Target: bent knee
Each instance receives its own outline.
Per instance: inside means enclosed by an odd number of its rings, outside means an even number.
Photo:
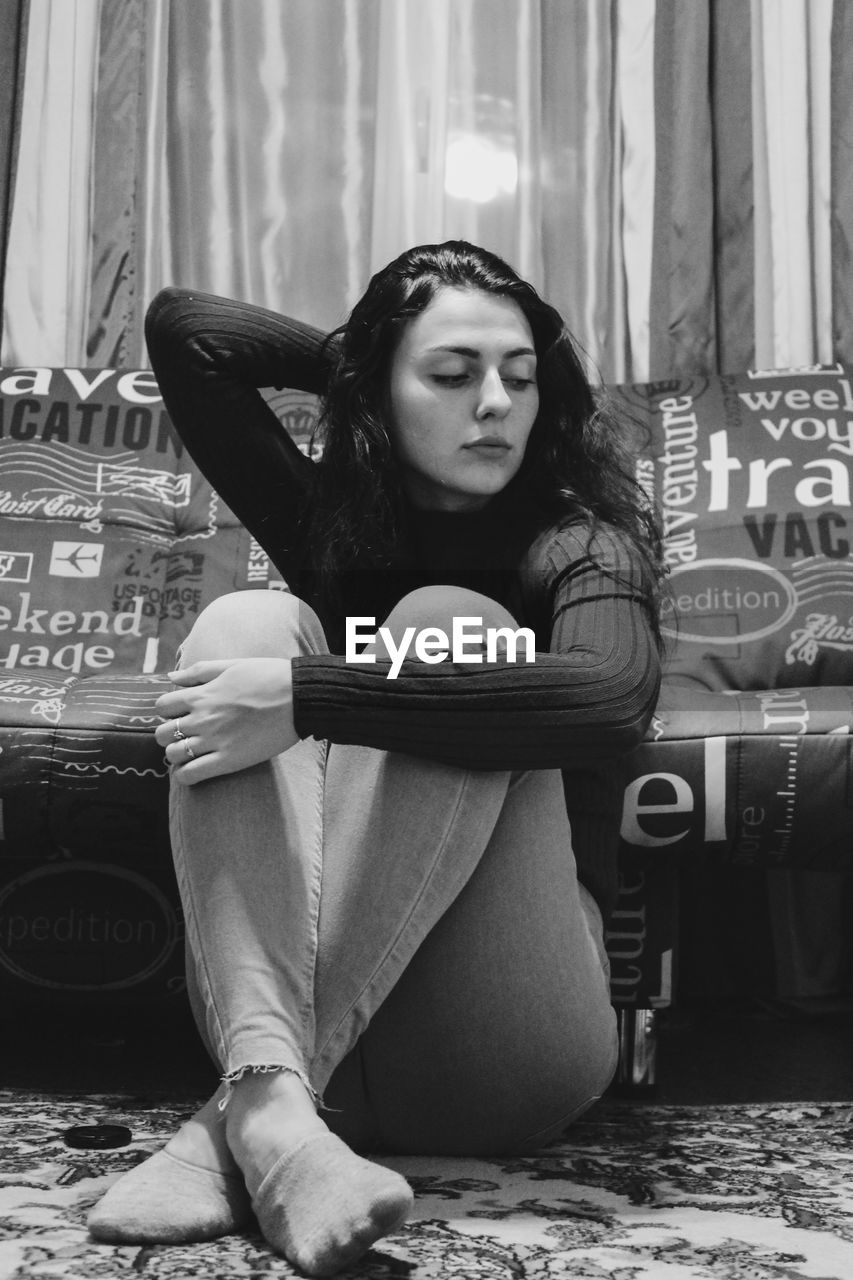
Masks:
[[[397,1154],[484,1158],[527,1155],[553,1142],[604,1095],[615,1074],[618,1047],[614,1038],[603,1045],[593,1047],[589,1059],[578,1062],[576,1053],[566,1064],[562,1073],[546,1069],[539,1057],[522,1076],[500,1079],[500,1072],[480,1069],[471,1079],[462,1074],[449,1083],[443,1098],[428,1084],[414,1096],[406,1096],[404,1108],[392,1097],[371,1098],[368,1121],[362,1121],[377,1149]]]
[[[290,592],[253,589],[229,593],[214,600],[202,611],[180,650],[180,662],[185,666],[195,661],[225,658],[256,657],[289,657],[307,653],[322,653],[328,651],[321,623],[309,605]]]
[[[417,588],[405,596],[392,609],[384,623],[397,639],[397,631],[413,625],[416,629],[437,628],[451,634],[455,619],[472,619],[484,627],[518,627],[517,621],[505,606],[488,596],[470,589],[447,584]]]
[[[504,1139],[504,1151],[524,1155],[538,1150],[559,1138],[562,1133],[603,1097],[613,1080],[617,1069],[619,1045],[614,1023],[613,1032],[593,1047],[587,1060],[572,1074],[572,1090],[561,1099],[555,1090],[550,1108],[544,1107],[533,1130],[518,1127]]]

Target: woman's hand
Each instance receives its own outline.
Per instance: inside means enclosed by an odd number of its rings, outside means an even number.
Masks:
[[[251,658],[198,662],[169,676],[177,687],[159,697],[155,705],[165,721],[155,732],[156,741],[163,746],[175,780],[188,785],[243,769],[281,754],[299,740],[293,725],[292,676],[290,660],[270,658]]]

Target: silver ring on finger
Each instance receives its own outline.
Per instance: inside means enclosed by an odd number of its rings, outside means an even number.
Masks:
[[[179,718],[175,720],[173,733],[173,737],[176,742],[186,739],[186,735],[182,730],[180,726],[180,720]]]
[[[183,746],[188,760],[192,760],[196,759],[196,756],[190,745],[188,740],[184,737]]]

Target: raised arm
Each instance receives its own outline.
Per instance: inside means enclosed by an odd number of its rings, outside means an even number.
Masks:
[[[537,550],[531,572],[540,578],[534,587],[549,596],[551,623],[550,651],[537,654],[535,663],[463,665],[404,662],[397,680],[386,679],[391,664],[353,665],[338,657],[301,657],[294,660],[294,717],[297,733],[406,752],[473,769],[569,767],[621,756],[639,743],[650,720],[658,694],[660,671],[658,653],[643,596],[639,559],[619,536],[604,531],[587,550],[585,530],[569,529],[555,534]]]
[[[260,543],[287,578],[294,570],[296,514],[312,478],[313,464],[301,453],[257,389],[264,387],[289,387],[317,394],[324,392],[333,353],[324,347],[325,335],[318,329],[256,306],[190,290],[169,288],[159,292],[147,310],[145,333],[153,369],[173,424],[199,468],[242,523]]]

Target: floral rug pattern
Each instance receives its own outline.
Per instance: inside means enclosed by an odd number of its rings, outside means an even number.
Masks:
[[[357,1280],[697,1280],[850,1280],[853,1275],[853,1103],[670,1107],[605,1100],[574,1124],[560,1142],[534,1157],[482,1160],[390,1157],[382,1162],[404,1173],[416,1191],[415,1213],[400,1232],[386,1239],[343,1275]],[[85,1228],[86,1213],[114,1178],[155,1151],[193,1108],[146,1097],[74,1095],[48,1096],[0,1090],[0,1280],[161,1280],[284,1277],[297,1274],[253,1232],[199,1245],[143,1247],[103,1245],[90,1240]],[[116,1150],[90,1151],[67,1148],[61,1135],[70,1125],[98,1123],[126,1123],[134,1133],[132,1145]]]

